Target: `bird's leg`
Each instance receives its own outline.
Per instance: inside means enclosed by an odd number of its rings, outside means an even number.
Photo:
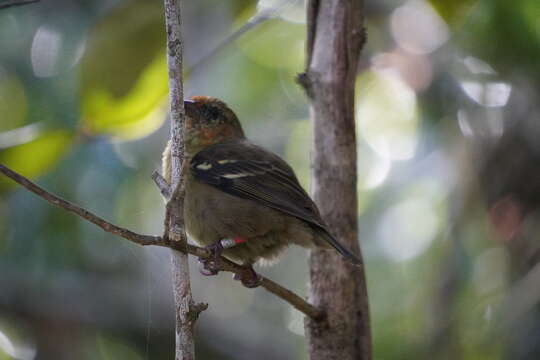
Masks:
[[[215,243],[205,247],[205,249],[209,251],[211,255],[207,258],[199,258],[199,270],[202,275],[206,276],[210,276],[217,275],[219,271],[220,265],[220,257],[224,249],[221,243],[221,239],[215,242]]]
[[[261,282],[261,278],[260,277],[254,270],[252,266],[253,265],[244,265],[243,268],[242,272],[239,274],[235,273],[233,277],[236,280],[240,280],[245,287],[250,288],[254,288],[259,286]]]
[[[207,276],[212,276],[218,274],[221,265],[220,260],[221,255],[224,249],[233,247],[246,241],[242,238],[238,237],[232,238],[226,238],[216,241],[215,243],[205,247],[212,255],[208,258],[204,258],[206,259],[199,258],[200,268],[200,274]]]

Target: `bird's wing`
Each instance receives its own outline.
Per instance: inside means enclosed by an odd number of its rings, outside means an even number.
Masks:
[[[245,141],[223,143],[211,146],[197,153],[191,160],[191,171],[195,179],[211,185],[224,192],[240,197],[256,201],[270,207],[301,219],[316,226],[324,227],[316,206],[299,183],[292,169],[278,156]]]
[[[267,206],[305,221],[320,233],[340,253],[355,262],[360,261],[357,257],[344,247],[333,237],[324,224],[314,203],[299,183],[292,169],[286,162],[276,155],[245,140],[215,144],[199,152],[192,158],[190,166],[194,178],[229,194],[261,203]]]

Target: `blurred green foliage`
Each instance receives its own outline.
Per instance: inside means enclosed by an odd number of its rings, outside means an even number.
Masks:
[[[168,90],[166,60],[163,54],[166,45],[163,36],[164,22],[162,9],[153,2],[143,1],[130,1],[114,9],[92,28],[86,52],[81,64],[81,114],[83,130],[92,135],[110,135],[122,139],[131,139],[145,136],[154,131],[162,124],[164,117],[163,111],[159,111],[165,100]]]
[[[459,0],[453,1],[435,0],[431,0],[430,3],[447,22],[454,25],[464,20],[467,16],[471,9],[478,2],[473,0]]]
[[[360,240],[367,265],[375,359],[502,359],[511,347],[495,328],[512,276],[513,256],[495,234],[477,176],[484,151],[518,123],[538,117],[540,100],[540,3],[536,0],[513,2],[501,0],[367,0],[366,15],[369,39],[360,62],[356,95]],[[164,204],[148,175],[160,166],[160,154],[168,136],[165,37],[161,0],[76,1],[58,0],[0,11],[0,162],[39,182],[46,188],[118,224],[143,233],[161,233]],[[0,176],[0,359],[171,359],[174,337],[167,250],[141,249],[49,205]],[[296,170],[303,185],[309,188],[311,132],[306,98],[293,79],[303,68],[304,27],[301,1],[242,0],[226,1],[184,1],[186,96],[206,94],[222,98],[235,109],[250,139],[284,156]],[[197,274],[194,263],[193,286],[196,299],[211,303],[198,324],[198,353],[200,359],[306,359],[300,316],[266,292],[245,290],[225,274],[207,280]],[[305,250],[293,248],[278,266],[261,271],[299,293],[305,293],[307,270]],[[228,36],[262,14],[272,15],[235,40],[223,43]]]
[[[2,81],[0,84],[0,113],[3,119],[9,117],[10,121],[0,123],[1,130],[3,131],[22,126],[25,122],[28,110],[27,109],[27,101],[24,87],[19,78],[14,74],[2,74]]]
[[[0,152],[0,162],[8,167],[13,168],[25,176],[33,178],[41,175],[54,166],[67,151],[73,142],[73,134],[69,131],[58,129],[60,130],[49,131],[38,135],[34,140],[18,145],[10,147]],[[14,184],[3,176],[0,180],[0,191]]]

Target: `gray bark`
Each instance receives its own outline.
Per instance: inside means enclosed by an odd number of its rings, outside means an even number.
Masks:
[[[183,205],[184,197],[182,171],[184,156],[184,121],[182,59],[183,44],[181,28],[181,15],[180,0],[164,0],[167,38],[167,53],[169,80],[171,131],[171,149],[172,159],[171,180],[172,196],[168,203],[169,227],[168,236],[170,240],[179,242],[183,244],[188,243],[184,229]],[[173,288],[176,317],[176,344],[175,359],[180,360],[190,360],[195,359],[194,339],[194,323],[196,319],[192,310],[193,302],[190,284],[188,257],[187,253],[172,250],[171,258],[173,277]]]
[[[314,142],[312,184],[313,196],[330,228],[341,242],[360,255],[357,230],[356,149],[354,109],[354,91],[358,59],[365,37],[363,26],[363,3],[359,0],[311,0],[308,5],[308,32],[306,73],[299,75],[299,81],[304,87],[311,100],[311,116],[314,128]],[[335,360],[371,359],[371,341],[367,293],[364,266],[356,267],[342,259],[336,252],[313,250],[310,256],[310,302],[326,311],[326,318],[320,322],[306,317],[306,333],[308,340],[308,349],[311,360]]]

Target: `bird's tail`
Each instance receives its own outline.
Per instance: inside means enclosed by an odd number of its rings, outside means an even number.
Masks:
[[[354,264],[358,266],[362,265],[362,261],[359,256],[355,254],[350,250],[344,246],[333,236],[324,228],[318,228],[317,230],[327,243],[332,247],[347,260]]]

